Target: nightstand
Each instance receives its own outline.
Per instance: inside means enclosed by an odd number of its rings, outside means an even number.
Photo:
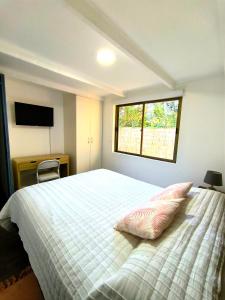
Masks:
[[[198,186],[198,188],[207,189],[209,189],[205,186]]]

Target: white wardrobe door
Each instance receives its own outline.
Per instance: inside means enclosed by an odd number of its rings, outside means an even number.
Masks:
[[[101,122],[102,116],[102,103],[99,101],[92,100],[90,104],[91,104],[90,116],[91,122],[90,132],[91,134],[91,169],[99,169],[101,166],[101,146],[102,126]]]
[[[90,170],[91,159],[90,156],[91,152],[90,141],[90,126],[91,128],[90,113],[91,109],[90,104],[90,100],[79,96],[77,96],[76,101],[76,172],[78,173],[85,172]]]

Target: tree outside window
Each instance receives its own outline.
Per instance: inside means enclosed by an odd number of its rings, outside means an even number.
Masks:
[[[182,98],[178,97],[179,98],[166,99],[121,105],[116,106],[116,116],[115,139],[115,151],[124,153],[137,155],[146,157],[174,162],[176,162],[179,128]]]

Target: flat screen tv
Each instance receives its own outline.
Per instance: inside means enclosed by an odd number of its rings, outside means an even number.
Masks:
[[[16,102],[15,103],[15,113],[16,125],[20,125],[39,126],[45,126],[50,127],[54,126],[54,115],[53,108],[44,106],[34,105],[24,103]]]

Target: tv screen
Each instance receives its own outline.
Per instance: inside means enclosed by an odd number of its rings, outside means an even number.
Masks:
[[[34,105],[23,103],[15,102],[15,113],[16,125],[20,125],[39,126],[45,126],[50,127],[54,126],[54,121],[53,108],[44,106]]]

